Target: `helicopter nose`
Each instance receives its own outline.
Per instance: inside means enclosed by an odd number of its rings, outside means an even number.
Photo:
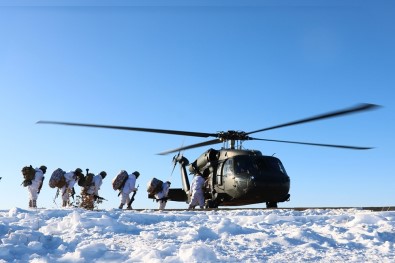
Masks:
[[[278,174],[277,175],[263,176],[256,176],[252,175],[251,178],[252,181],[259,185],[262,184],[266,185],[271,184],[280,184],[289,183],[290,181],[290,180],[289,176],[281,174],[282,175]]]
[[[287,200],[289,198],[290,180],[288,176],[277,176],[263,177],[265,178],[260,177],[256,177],[252,176],[251,180],[255,186],[258,191],[255,191],[259,197],[269,201],[274,201],[279,202]]]

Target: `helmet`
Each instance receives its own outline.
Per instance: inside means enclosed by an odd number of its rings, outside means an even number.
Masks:
[[[78,174],[79,173],[83,174],[82,173],[82,169],[78,168],[77,169],[76,168],[74,172]]]
[[[200,173],[200,171],[198,167],[197,168],[196,163],[192,163],[191,165],[192,169],[192,173],[195,174],[195,175]]]
[[[38,168],[45,174],[47,169],[48,168],[44,165],[43,165]]]
[[[141,174],[137,171],[136,171],[131,174],[134,174],[136,177],[137,179],[140,175]]]
[[[164,182],[167,183],[170,187],[171,183],[170,181],[169,181]]]
[[[102,171],[99,173],[103,179],[106,177],[107,173],[104,171]]]

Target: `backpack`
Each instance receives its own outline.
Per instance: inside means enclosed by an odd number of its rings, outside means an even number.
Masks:
[[[36,179],[35,178],[35,174],[36,172],[34,168],[30,165],[31,166],[27,166],[23,167],[21,172],[22,172],[24,178],[24,182],[23,180],[22,184],[24,187],[28,186],[32,184],[32,180]]]
[[[65,172],[61,168],[57,168],[52,174],[49,180],[49,186],[52,188],[61,188],[66,185],[66,180],[64,176]]]
[[[93,182],[93,179],[95,175],[92,173],[88,173],[84,178],[83,188],[84,187],[88,187],[92,186]]]
[[[114,190],[121,190],[125,184],[129,176],[127,172],[125,170],[121,170],[118,174],[112,181],[112,185]]]
[[[29,180],[31,181],[35,179],[35,174],[36,172],[34,168],[30,165],[31,166],[26,166],[22,168],[22,173],[25,180]]]
[[[160,180],[155,178],[152,178],[147,184],[147,192],[152,195],[154,195],[161,191],[162,189],[163,181]]]
[[[85,176],[82,174],[81,174],[78,180],[78,182],[77,182],[80,187],[84,187],[85,185]]]
[[[78,180],[78,185],[81,187],[90,187],[93,183],[93,179],[95,175],[92,173],[88,173],[85,177],[82,173]]]

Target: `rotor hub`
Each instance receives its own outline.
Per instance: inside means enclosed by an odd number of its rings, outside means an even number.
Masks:
[[[230,131],[223,132],[219,132],[218,134],[218,138],[222,141],[234,141],[241,140],[239,141],[249,140],[250,138],[247,134],[247,133],[243,131],[239,131],[229,130]]]

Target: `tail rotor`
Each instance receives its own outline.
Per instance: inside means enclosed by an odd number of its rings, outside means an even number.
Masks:
[[[172,160],[173,166],[170,176],[171,177],[174,171],[178,161],[179,160],[183,157],[183,155],[180,150],[177,155],[174,156]]]

